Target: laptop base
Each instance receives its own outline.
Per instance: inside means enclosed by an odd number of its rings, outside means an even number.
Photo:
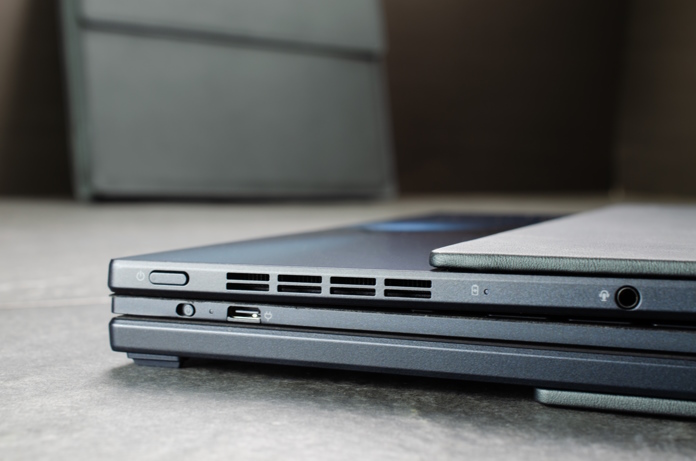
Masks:
[[[183,357],[269,363],[374,372],[380,372],[516,384],[543,389],[566,389],[567,394],[540,393],[538,399],[544,403],[603,409],[613,409],[685,416],[696,412],[685,408],[695,408],[696,404],[676,405],[672,401],[696,401],[696,362],[688,356],[665,356],[607,350],[583,350],[551,345],[536,345],[478,341],[462,341],[442,338],[367,334],[321,330],[308,330],[250,325],[217,324],[205,322],[188,322],[165,319],[146,319],[125,316],[112,319],[110,326],[111,345],[113,350],[127,353],[141,365],[179,367]],[[619,400],[603,397],[596,401],[576,398],[578,394],[618,396],[633,395],[638,397]]]

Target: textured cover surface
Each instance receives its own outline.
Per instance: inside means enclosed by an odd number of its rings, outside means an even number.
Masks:
[[[684,277],[696,277],[696,206],[668,206],[631,204],[614,206],[575,215],[437,249],[431,253],[431,265],[438,267],[483,271],[603,274]]]

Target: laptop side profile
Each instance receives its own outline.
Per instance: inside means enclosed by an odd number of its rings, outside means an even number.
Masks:
[[[507,314],[546,315],[550,312],[576,316],[603,316],[621,319],[630,318],[688,319],[694,313],[696,280],[666,277],[654,278],[566,272],[557,275],[544,272],[508,273],[504,271],[461,270],[455,263],[435,270],[427,263],[432,250],[461,242],[474,242],[515,229],[533,229],[549,217],[472,215],[466,216],[434,216],[383,222],[318,232],[285,236],[116,259],[110,263],[109,285],[115,294],[126,295],[191,298],[215,300],[348,306],[368,304],[401,309],[434,309]],[[613,295],[623,287],[632,287],[640,301],[634,305],[622,303]]]
[[[315,262],[335,250],[335,239],[349,246],[362,239],[378,238],[383,246],[401,240],[401,244],[381,249],[386,256],[398,248],[412,256],[397,255],[380,266],[357,250],[340,268],[333,267],[336,255],[317,267],[287,265],[289,253],[277,255],[282,266],[272,266],[274,251],[264,252],[263,268],[298,269],[323,280],[313,285],[310,278],[281,280],[281,273],[258,279],[229,279],[230,268],[217,260],[213,263],[224,266],[217,282],[267,285],[262,297],[246,297],[231,291],[197,290],[137,289],[116,289],[111,310],[119,316],[110,323],[112,349],[126,353],[140,365],[179,366],[184,358],[207,358],[278,363],[512,383],[537,387],[537,400],[547,404],[696,416],[696,328],[692,313],[696,306],[694,281],[688,278],[648,277],[625,278],[616,274],[549,274],[460,272],[462,267],[401,271],[409,257],[427,259],[430,251],[440,254],[438,245],[423,249],[444,235],[430,239],[424,231],[451,232],[455,222],[460,232],[467,217],[436,217],[378,223],[341,230],[280,238],[269,246],[271,250],[287,245],[294,251],[317,254]],[[430,298],[386,300],[373,294],[351,302],[331,297],[332,278],[347,275],[325,275],[347,269],[360,276],[360,262],[376,282],[358,287],[375,291],[397,289],[386,280],[401,280],[398,290],[435,293],[436,279],[427,274],[446,274],[463,284],[471,297],[471,277],[493,277],[502,285],[480,285],[478,296],[486,296],[485,290],[526,282],[532,298],[500,307],[479,302],[447,303]],[[606,303],[606,310],[563,307],[563,298],[544,288],[558,283],[567,293],[581,293],[586,280],[601,281],[608,293],[604,301],[591,285],[597,303]],[[126,259],[148,279],[167,271],[146,264],[189,264],[190,250]],[[529,219],[526,227],[501,228],[465,242],[474,245],[483,240],[554,224],[573,217],[555,220]],[[252,256],[264,243],[255,242],[192,251],[200,256],[224,250],[217,258],[229,258],[238,247],[244,257]],[[310,297],[280,296],[280,285],[316,286],[324,296],[307,301]],[[639,292],[638,304],[622,309],[619,294],[629,280]],[[667,306],[674,286],[683,288],[677,311],[655,309],[657,298]],[[117,260],[111,266],[110,282],[116,287],[114,272],[124,273]],[[431,286],[405,285],[406,281],[431,281]],[[548,296],[562,305],[555,308]]]

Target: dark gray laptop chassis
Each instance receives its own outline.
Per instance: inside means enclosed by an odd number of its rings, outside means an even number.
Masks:
[[[692,356],[644,353],[511,342],[414,336],[283,328],[130,317],[119,317],[112,320],[110,327],[111,345],[113,350],[127,353],[139,365],[179,367],[183,358],[203,358],[259,362],[394,373],[529,385],[538,388],[537,397],[542,403],[687,416],[696,416],[696,369]]]
[[[434,216],[430,217],[378,223],[332,230],[195,248],[112,260],[109,273],[109,286],[116,294],[301,304],[390,306],[399,309],[421,309],[535,315],[605,316],[630,321],[637,319],[692,319],[696,306],[696,279],[682,279],[608,276],[536,275],[433,269],[428,263],[431,251],[436,248],[539,222],[545,218],[516,216]],[[638,295],[636,305],[628,309],[618,307],[617,296],[622,287],[633,287]]]
[[[378,258],[363,257],[387,244],[386,253],[397,254],[422,239],[428,243],[413,246],[408,254],[424,253],[425,261],[436,240],[463,239],[446,228],[450,217],[438,217],[439,228],[428,227],[423,220],[407,220],[333,231],[112,261],[110,276],[114,313],[123,315],[110,323],[111,346],[116,351],[126,352],[137,364],[178,367],[186,357],[263,362],[420,375],[528,385],[537,387],[536,400],[551,404],[696,417],[696,330],[687,322],[695,305],[693,280],[612,279],[601,277],[539,276],[461,273],[421,269],[401,270],[413,262],[404,257],[377,264]],[[620,309],[614,300],[615,291],[629,282],[640,289],[641,301],[635,309]],[[344,267],[336,268],[330,263],[361,241],[367,245],[344,259]],[[256,258],[260,265],[225,263],[236,247],[241,258]],[[272,257],[289,262],[291,254],[306,254],[297,265],[271,266]],[[263,285],[261,296],[228,288]],[[389,289],[399,295],[417,293],[423,297],[389,297]],[[213,259],[206,269],[190,259]],[[601,297],[598,287],[610,293],[605,300],[588,300]],[[283,287],[298,287],[315,291],[283,291]],[[307,252],[318,265],[308,268]],[[682,288],[675,297],[666,288]],[[169,285],[156,282],[182,282],[186,278],[184,285]],[[451,286],[465,286],[453,295]],[[572,305],[573,293],[582,300]]]

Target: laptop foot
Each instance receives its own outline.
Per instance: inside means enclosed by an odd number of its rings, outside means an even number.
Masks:
[[[174,368],[178,368],[181,366],[182,358],[177,356],[158,355],[134,353],[127,353],[128,358],[132,359],[136,365],[143,366]]]
[[[695,418],[696,414],[696,401],[670,399],[620,395],[571,391],[535,389],[535,400],[546,405],[621,412],[640,413]]]

